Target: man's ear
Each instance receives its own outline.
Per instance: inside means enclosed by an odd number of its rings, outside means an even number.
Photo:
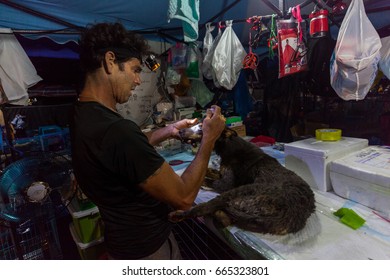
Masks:
[[[115,63],[115,54],[111,51],[107,51],[105,54],[104,58],[103,63],[104,68],[107,74],[111,74],[112,72],[113,67]]]

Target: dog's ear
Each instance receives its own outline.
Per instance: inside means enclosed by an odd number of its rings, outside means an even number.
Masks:
[[[229,138],[233,137],[238,136],[237,132],[234,130],[228,127],[225,127],[225,129],[223,133],[224,133],[225,138]]]

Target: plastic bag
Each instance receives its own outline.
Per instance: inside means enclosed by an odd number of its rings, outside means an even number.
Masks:
[[[295,14],[296,18],[292,17],[291,19],[285,20],[277,20],[278,40],[279,71],[279,78],[289,75],[308,70],[307,59],[307,49],[305,44],[303,40],[303,33],[305,29],[305,26],[300,15],[300,10],[299,6],[294,7],[293,11],[298,11]]]
[[[173,69],[176,70],[186,69],[187,65],[187,47],[185,44],[177,42],[176,45],[171,47],[172,61],[171,61]]]
[[[202,56],[198,46],[197,42],[192,42],[194,43],[190,43],[187,49],[187,66],[186,73],[188,77],[189,78],[194,79],[198,79],[202,80],[201,69],[201,65]]]
[[[381,57],[379,62],[379,66],[382,71],[387,78],[390,79],[390,36],[381,39],[382,47],[380,50],[380,53]]]
[[[211,23],[206,23],[206,32],[203,43],[203,49],[202,53],[203,57],[203,62],[201,67],[201,71],[202,71],[204,77],[208,79],[212,79],[212,69],[211,65],[212,55],[215,48],[215,46],[213,50],[213,44],[214,40],[213,36],[211,32],[214,30],[215,26],[211,26]]]
[[[220,88],[221,86],[218,81],[216,74],[212,66],[212,62],[216,47],[218,44],[222,36],[222,26],[219,26],[218,33],[213,43],[212,49],[211,49],[209,53],[210,53],[209,59],[210,59],[211,70],[211,74],[213,82],[215,87]]]
[[[191,96],[195,97],[197,103],[203,108],[209,103],[211,102],[214,96],[214,93],[210,91],[207,87],[203,82],[204,81],[196,80],[192,80],[191,85],[191,87],[188,92],[188,95]]]
[[[335,49],[331,59],[330,72],[332,86],[340,98],[344,100],[360,100],[364,99],[373,83],[377,73],[380,55],[379,51],[381,47],[381,42],[378,34],[365,13],[363,2],[362,0],[353,0],[348,9],[341,25],[337,40]]]
[[[242,62],[246,55],[247,54],[240,41],[237,37],[232,28],[232,20],[228,20],[230,21],[226,21],[226,28],[221,37],[216,47],[212,61],[212,66],[219,84],[229,90],[233,88],[237,81],[239,77],[240,70],[242,69]]]
[[[202,72],[204,77],[211,80],[212,79],[215,86],[219,88],[220,86],[217,79],[213,68],[212,67],[212,60],[214,55],[215,49],[219,42],[222,35],[222,28],[223,27],[219,26],[217,36],[215,37],[213,42],[203,60],[202,68]]]

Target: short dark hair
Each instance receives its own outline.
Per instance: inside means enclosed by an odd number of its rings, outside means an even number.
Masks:
[[[101,67],[105,53],[110,50],[114,52],[116,56],[116,62],[120,64],[132,58],[139,58],[142,62],[142,56],[149,54],[149,46],[142,36],[134,32],[126,30],[124,26],[120,23],[96,23],[98,24],[88,25],[82,34],[79,40],[80,54],[80,61],[82,69],[87,73],[92,72]]]

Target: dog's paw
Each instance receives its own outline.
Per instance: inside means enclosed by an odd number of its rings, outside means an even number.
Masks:
[[[181,210],[175,210],[177,211],[170,212],[168,215],[168,219],[171,223],[172,222],[176,223],[181,221],[185,219],[186,218],[185,211]]]
[[[214,216],[217,220],[222,226],[222,227],[226,227],[232,225],[232,221],[230,217],[223,211],[221,210],[219,210],[214,213]]]

